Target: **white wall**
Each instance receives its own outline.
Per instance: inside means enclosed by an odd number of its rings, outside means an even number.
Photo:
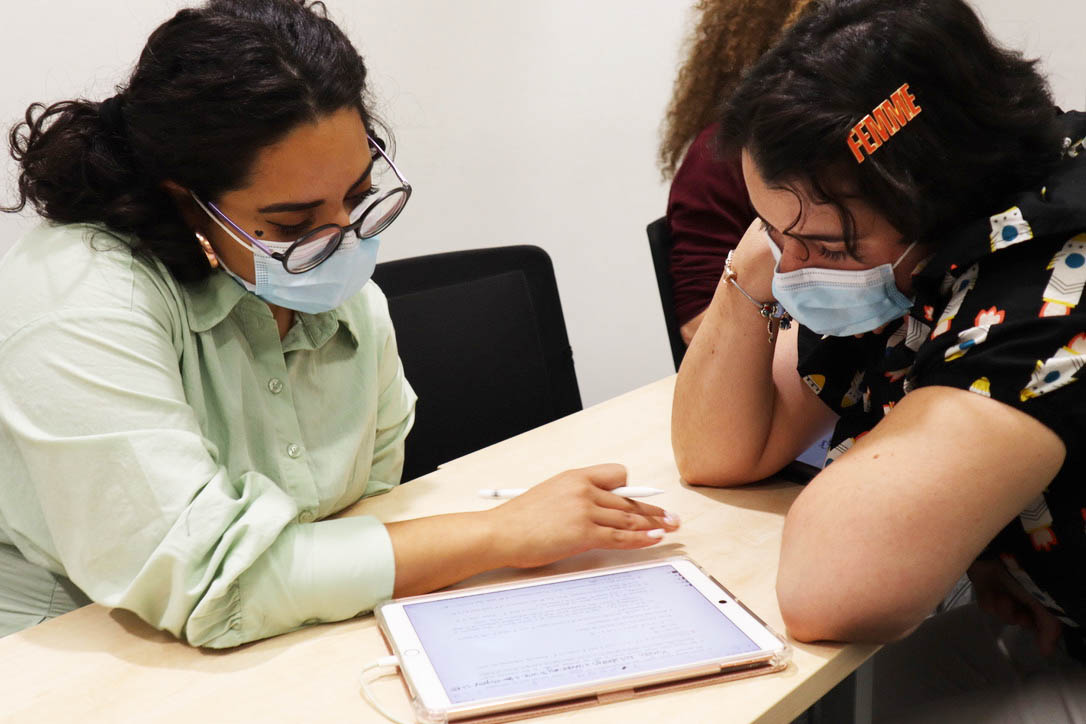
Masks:
[[[663,212],[667,192],[654,167],[659,122],[668,98],[691,0],[327,0],[333,16],[346,29],[369,63],[379,110],[397,132],[399,165],[417,189],[407,212],[382,238],[384,259],[472,247],[528,242],[545,248],[554,261],[585,404],[592,404],[671,373],[671,363],[643,227]],[[103,98],[128,73],[149,31],[185,2],[176,0],[52,0],[38,3],[6,3],[0,33],[0,68],[5,69],[0,101],[0,122],[5,126],[19,117],[29,102],[81,96]],[[1059,102],[1065,107],[1086,107],[1086,54],[1081,51],[1086,5],[1079,0],[976,0],[998,38],[1043,57]],[[31,216],[0,215],[0,254],[32,221]],[[0,167],[0,187],[9,199],[14,166],[8,158]]]
[[[473,247],[525,243],[544,247],[554,262],[585,405],[592,404],[671,373],[672,369],[644,228],[663,212],[667,192],[653,164],[658,125],[668,99],[686,17],[687,0],[396,0],[328,0],[327,6],[368,60],[379,112],[396,131],[398,164],[416,189],[409,207],[382,239],[383,259]],[[130,68],[150,30],[184,3],[177,0],[56,0],[13,4],[0,28],[0,65],[6,72],[0,103],[0,124],[16,120],[31,100],[55,100],[82,94],[95,99],[105,97]],[[0,215],[0,253],[6,249],[33,220]],[[10,190],[15,164],[5,158],[0,178]],[[107,5],[123,12],[93,10]]]
[[[990,31],[1004,44],[1022,50],[1028,57],[1041,59],[1042,69],[1048,77],[1057,103],[1064,109],[1086,110],[1086,2],[1078,0],[971,0]]]

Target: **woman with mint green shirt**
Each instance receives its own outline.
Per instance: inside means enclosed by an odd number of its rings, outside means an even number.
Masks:
[[[424,593],[498,566],[536,566],[595,547],[634,548],[652,545],[678,524],[666,511],[609,493],[626,479],[621,465],[603,465],[562,473],[495,509],[383,524],[372,517],[324,518],[399,483],[405,439],[413,422],[415,396],[402,370],[384,296],[370,280],[381,231],[395,219],[410,197],[410,186],[386,154],[366,98],[364,63],[343,33],[315,7],[293,0],[213,0],[201,8],[181,10],[152,34],[129,81],[111,99],[32,106],[12,135],[12,153],[21,165],[17,211],[29,201],[46,220],[0,259],[0,609],[0,636],[92,601],[126,610],[196,646],[229,647],[317,622],[347,619],[392,596]]]

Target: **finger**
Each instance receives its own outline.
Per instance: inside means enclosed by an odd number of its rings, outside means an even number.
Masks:
[[[1014,600],[1018,609],[1015,622],[1024,627],[1034,629],[1038,646],[1043,654],[1048,655],[1054,651],[1057,643],[1062,636],[1062,623],[1031,594],[1022,587],[1005,569],[1001,576],[1004,589]]]
[[[1044,656],[1051,655],[1055,650],[1063,634],[1063,625],[1054,615],[1039,602],[1034,600],[1029,603],[1032,622],[1029,626],[1035,630],[1037,646]]]
[[[609,528],[623,530],[650,530],[660,528],[674,529],[676,525],[664,522],[664,516],[646,516],[631,512],[615,510],[606,508],[598,508],[591,514],[590,519],[595,524]]]
[[[596,489],[591,496],[592,501],[598,505],[603,507],[649,515],[663,515],[664,509],[657,506],[634,499],[616,495],[606,490]]]
[[[658,528],[647,530],[624,530],[602,526],[597,526],[598,541],[596,547],[612,549],[634,549],[647,547],[658,543],[664,538],[665,530]]]
[[[679,527],[679,517],[660,507],[615,495],[604,491],[599,491],[593,498],[594,502],[601,508],[652,518],[662,522],[664,526],[670,529]]]
[[[615,463],[607,463],[590,466],[580,470],[596,487],[608,490],[625,485],[627,478],[627,472],[625,466]]]

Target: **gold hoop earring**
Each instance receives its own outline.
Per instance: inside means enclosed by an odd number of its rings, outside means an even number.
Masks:
[[[195,232],[195,236],[201,248],[207,259],[209,266],[213,269],[217,268],[220,264],[217,255],[206,236],[199,232]]]

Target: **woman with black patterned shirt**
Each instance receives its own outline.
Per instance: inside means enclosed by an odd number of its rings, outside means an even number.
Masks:
[[[1050,713],[1085,707],[1082,634],[1086,620],[1086,388],[1078,374],[1086,359],[1086,192],[1086,115],[1059,112],[1033,62],[993,43],[970,7],[960,0],[842,0],[824,3],[799,22],[750,73],[722,113],[720,144],[740,155],[751,201],[759,217],[733,254],[678,377],[673,416],[673,444],[682,476],[694,485],[738,485],[771,475],[810,443],[824,424],[837,420],[828,465],[799,496],[786,521],[777,594],[789,633],[801,640],[897,641],[916,631],[962,573],[969,571],[985,614],[972,606],[949,617],[1003,636],[987,615],[1033,630],[1037,665],[1063,683],[1054,699],[1033,695],[1013,651],[962,688],[984,688],[1000,715],[1012,709],[1050,721],[1080,721]],[[896,713],[888,695],[876,688],[876,715]]]

